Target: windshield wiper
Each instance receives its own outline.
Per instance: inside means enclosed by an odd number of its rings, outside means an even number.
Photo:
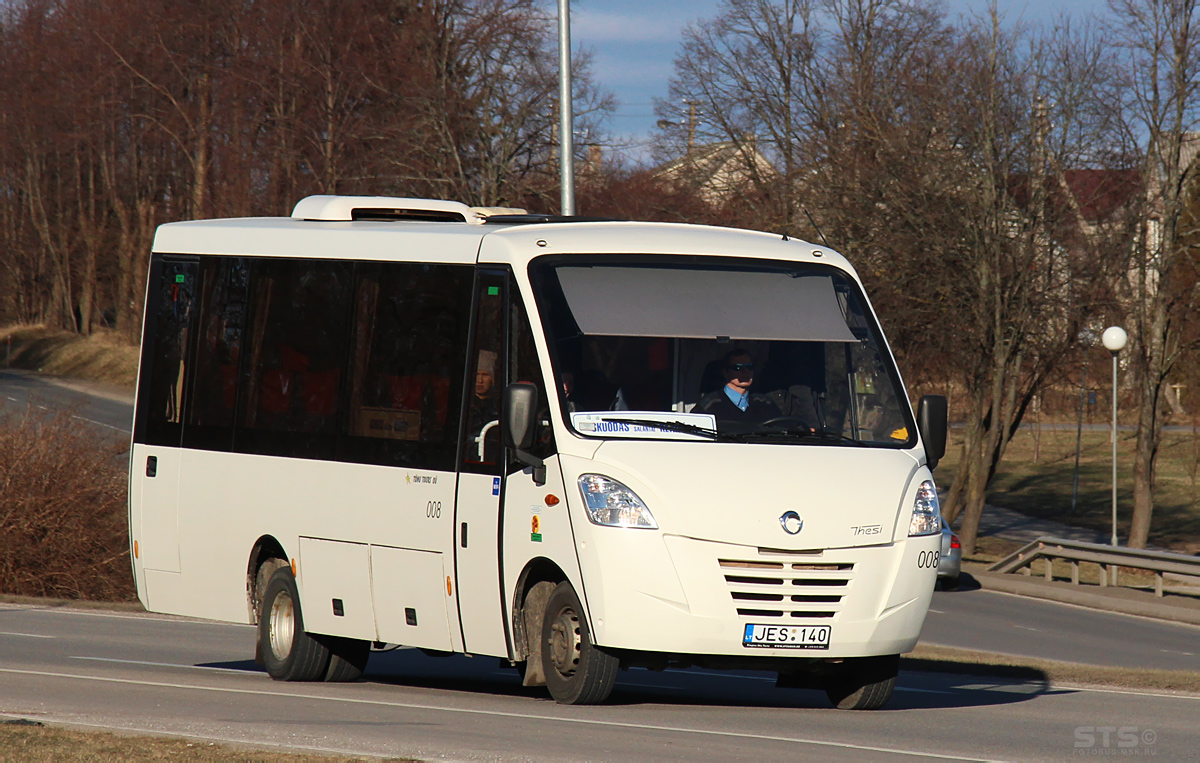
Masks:
[[[723,438],[727,437],[741,441],[756,439],[788,439],[795,438],[803,440],[815,440],[832,443],[838,443],[862,447],[867,447],[865,443],[832,430],[826,430],[820,429],[814,430],[804,427],[781,427],[777,428],[760,429],[748,432],[730,433],[722,433]]]
[[[715,430],[688,423],[675,421],[658,421],[649,419],[615,418],[602,418],[601,421],[626,423],[682,433],[708,437],[712,439],[717,439],[719,433]]]

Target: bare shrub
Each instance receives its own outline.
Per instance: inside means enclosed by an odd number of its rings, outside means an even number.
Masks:
[[[70,411],[47,411],[31,405],[22,410],[0,407],[0,592],[19,595],[101,600],[129,600],[135,596],[128,554],[126,453],[127,444],[72,416]]]

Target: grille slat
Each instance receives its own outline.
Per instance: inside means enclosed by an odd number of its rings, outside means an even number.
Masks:
[[[828,620],[836,617],[853,579],[854,564],[849,562],[808,560],[802,562],[734,559],[717,559],[740,618],[784,618]]]

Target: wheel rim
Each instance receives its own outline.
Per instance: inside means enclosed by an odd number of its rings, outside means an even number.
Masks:
[[[580,659],[581,636],[580,621],[575,612],[569,608],[563,608],[551,624],[550,649],[551,661],[558,673],[564,676],[570,676],[574,674]]]
[[[273,601],[270,613],[269,630],[270,647],[273,655],[277,660],[282,661],[286,660],[291,651],[295,630],[295,611],[292,599],[286,592],[280,592]]]

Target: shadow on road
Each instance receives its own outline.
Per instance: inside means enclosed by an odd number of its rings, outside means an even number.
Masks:
[[[623,670],[608,705],[633,706],[648,704],[683,706],[718,706],[828,709],[829,703],[822,691],[799,689],[776,689],[773,673],[737,671],[719,672],[699,669],[655,671],[636,669]],[[1014,704],[1048,694],[1060,694],[1066,690],[1051,689],[1045,675],[1039,671],[1005,666],[1003,674],[984,676],[969,674],[970,666],[977,672],[984,666],[963,664],[961,673],[950,673],[942,661],[926,666],[929,661],[905,659],[894,695],[884,710],[985,707]],[[433,656],[412,648],[373,653],[362,681],[371,684],[501,696],[526,697],[553,702],[545,688],[522,687],[517,670],[497,658],[459,655]],[[263,670],[251,660],[205,663],[198,666],[255,673]]]

